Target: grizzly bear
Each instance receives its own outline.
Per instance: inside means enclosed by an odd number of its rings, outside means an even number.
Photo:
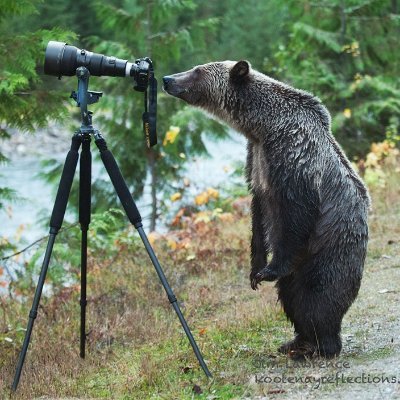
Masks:
[[[255,290],[261,281],[277,281],[278,297],[288,318],[294,326],[295,339],[280,346],[279,351],[295,358],[310,356],[334,357],[340,353],[342,347],[340,335],[342,319],[357,295],[360,287],[368,239],[367,217],[370,199],[366,188],[331,133],[331,119],[328,111],[318,98],[305,91],[296,89],[254,70],[247,61],[224,61],[200,65],[188,71],[164,77],[164,91],[204,110],[226,123],[247,137],[247,179],[252,196],[251,210],[252,216],[251,267],[250,279],[251,287]]]

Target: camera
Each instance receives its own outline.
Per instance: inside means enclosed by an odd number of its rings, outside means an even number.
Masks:
[[[129,61],[92,52],[69,45],[65,42],[49,41],[45,52],[44,73],[50,75],[57,76],[60,80],[62,76],[75,76],[79,67],[84,67],[92,76],[132,77],[134,81],[134,90],[144,93],[144,111],[142,115],[143,127],[147,145],[149,148],[157,144],[156,125],[157,101],[157,81],[154,75],[154,71],[152,62],[149,57],[137,59],[134,63]],[[96,92],[87,92],[92,96],[90,102],[86,98],[87,105],[97,101],[100,96],[95,96]],[[71,95],[80,105],[79,97],[79,93]]]
[[[146,58],[137,59],[135,62],[131,62],[111,56],[111,57],[81,49],[63,42],[50,41],[47,46],[45,54],[44,71],[45,74],[59,77],[66,76],[74,76],[77,68],[83,66],[87,68],[92,76],[133,77],[135,84],[134,89],[141,92],[145,91],[149,83],[149,76],[152,65],[150,59]]]

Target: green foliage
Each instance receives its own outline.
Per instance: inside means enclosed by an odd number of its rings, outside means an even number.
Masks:
[[[336,53],[340,54],[342,51],[342,47],[339,43],[339,34],[335,32],[331,32],[316,28],[313,26],[300,22],[298,22],[293,25],[293,36],[301,35],[303,39],[315,40],[318,45],[330,50]]]
[[[0,188],[0,209],[4,209],[6,204],[15,199],[16,195],[15,191],[9,188],[8,188],[2,187],[4,188]]]
[[[128,247],[133,250],[138,247],[139,238],[133,233],[133,229],[126,229],[127,221],[125,214],[120,209],[111,209],[102,213],[96,213],[92,215],[88,238],[89,245],[88,256],[90,261],[92,255],[96,256],[96,263],[108,263],[123,249]],[[78,283],[80,278],[80,259],[81,231],[77,223],[68,225],[64,223],[64,227],[57,236],[46,278],[47,287],[54,293],[61,290],[66,286],[71,286]],[[10,291],[22,294],[30,294],[34,289],[37,283],[37,277],[41,268],[47,240],[43,240],[33,253],[21,267],[14,269],[15,278],[11,284]],[[10,252],[15,249],[4,242],[0,242],[4,249]]]
[[[200,133],[205,127],[209,133],[223,136],[224,129],[211,123],[197,113],[194,123],[181,113],[177,114],[183,107],[182,103],[160,93],[158,101],[158,120],[157,124],[159,144],[151,150],[146,150],[141,121],[141,114],[143,110],[143,95],[133,92],[132,85],[123,80],[110,79],[102,79],[101,86],[105,94],[96,108],[95,123],[99,124],[109,141],[109,146],[114,152],[122,172],[135,197],[142,197],[146,180],[150,179],[151,223],[150,229],[154,230],[160,201],[157,193],[169,193],[181,177],[184,165],[191,156],[206,152]],[[125,1],[110,3],[97,2],[92,5],[102,29],[97,36],[88,37],[87,41],[94,50],[130,60],[149,55],[154,61],[156,74],[160,77],[170,72],[174,62],[180,62],[183,53],[204,51],[205,35],[210,33],[215,25],[215,19],[210,18],[198,19],[194,13],[197,7],[195,1],[156,1],[150,2],[140,1],[132,2]],[[194,135],[180,134],[175,143],[165,142],[164,137],[172,125],[176,125],[184,132],[190,131]],[[97,181],[98,186],[97,193],[103,192],[103,198],[112,199],[110,186]]]
[[[151,150],[146,148],[142,129],[141,116],[144,107],[143,94],[133,92],[133,84],[122,79],[108,78],[100,79],[92,78],[90,88],[104,91],[104,96],[97,105],[93,106],[95,126],[100,127],[117,159],[120,168],[135,198],[140,198],[143,194],[146,180],[150,180],[151,222],[151,230],[154,230],[160,201],[158,193],[168,194],[171,189],[180,178],[185,163],[192,155],[204,153],[205,148],[200,135],[190,136],[181,134],[175,144],[169,143],[164,147],[164,136],[173,124],[179,123],[179,127],[186,130],[182,122],[189,123],[188,119],[174,118],[175,113],[183,107],[181,103],[160,93],[158,103],[158,130],[159,144]],[[152,56],[158,78],[170,72],[170,63],[179,62],[183,51],[187,54],[188,49],[198,53],[205,45],[205,35],[214,29],[216,20],[212,18],[196,19],[194,12],[197,6],[194,1],[158,1],[154,2],[136,1],[129,1],[105,3],[91,1],[88,5],[93,19],[97,21],[96,35],[82,37],[82,44],[97,52],[131,60],[144,56]],[[98,179],[93,183],[94,211],[101,212],[117,205],[115,193],[108,180]],[[197,128],[195,133],[199,133],[202,127],[216,127],[217,123],[211,124],[197,114],[195,124]],[[59,169],[54,163],[46,175],[48,180],[56,182],[55,176]],[[209,133],[223,136],[224,130],[220,126],[216,129],[208,129]],[[76,198],[76,188],[73,188],[72,197]]]
[[[61,117],[65,111],[63,107],[60,107],[61,102],[60,93],[47,90],[41,83],[37,68],[38,64],[43,62],[43,54],[47,43],[50,39],[57,40],[66,40],[74,38],[74,34],[56,28],[51,30],[40,30],[21,33],[13,29],[13,23],[15,15],[34,11],[34,3],[30,1],[18,2],[11,1],[4,3],[0,17],[0,33],[2,34],[3,42],[0,47],[0,63],[1,67],[0,80],[0,93],[2,100],[0,104],[0,112],[1,132],[13,128],[25,131],[32,131],[37,127],[46,126],[48,120]]]
[[[10,0],[2,0],[1,4],[0,13],[0,19],[6,18],[12,15],[24,15],[36,12],[35,4],[38,1],[26,0],[20,0],[16,1]]]
[[[138,239],[132,234],[132,230],[126,229],[127,221],[125,213],[119,209],[112,209],[111,209],[103,213],[98,213],[93,215],[89,233],[90,243],[90,251],[94,254],[100,255],[105,258],[109,258],[115,255],[120,250],[120,246],[127,245],[127,244],[134,245]]]
[[[64,109],[61,105],[60,94],[49,90],[42,85],[39,75],[37,65],[43,62],[43,53],[47,42],[51,39],[64,39],[76,37],[70,32],[58,29],[46,30],[27,31],[25,25],[21,32],[16,25],[22,25],[22,21],[29,22],[30,15],[37,12],[36,1],[28,0],[20,1],[2,1],[0,12],[0,33],[2,37],[0,48],[0,138],[6,141],[10,136],[11,129],[17,129],[21,131],[32,131],[37,127],[42,127],[47,125],[49,119],[60,118],[64,113]],[[6,187],[0,187],[0,212],[4,212],[5,205],[9,202],[16,199],[16,193]],[[0,246],[0,255],[6,249],[10,249],[8,241],[7,247]],[[0,153],[0,162],[7,162],[6,158]]]
[[[280,44],[274,58],[264,65],[265,69],[270,70],[280,79],[285,78],[295,86],[312,92],[321,97],[332,114],[334,133],[350,155],[363,156],[368,151],[371,141],[382,141],[388,131],[395,135],[398,127],[393,121],[400,113],[400,89],[398,77],[399,55],[395,49],[400,26],[400,19],[392,13],[394,2],[354,0],[346,3],[338,0],[329,3],[322,1],[310,3],[305,0],[301,2],[304,7],[302,12],[298,16],[298,7],[292,8],[293,18],[296,14],[299,20],[290,26],[291,32],[287,41]]]
[[[46,126],[49,120],[65,116],[67,108],[63,105],[71,86],[77,84],[74,79],[63,79],[69,89],[52,77],[43,77],[42,70],[44,49],[48,40],[68,41],[77,46],[132,61],[140,57],[149,56],[153,59],[160,89],[162,76],[187,69],[196,64],[223,59],[248,59],[254,67],[276,78],[314,93],[324,101],[332,115],[333,132],[350,156],[362,157],[368,152],[371,142],[380,142],[386,138],[388,142],[398,144],[400,135],[400,101],[398,40],[400,29],[398,0],[378,0],[286,1],[272,0],[267,2],[230,0],[204,3],[198,0],[114,0],[107,2],[90,0],[78,5],[72,0],[56,0],[49,2],[31,0],[7,1],[0,6],[0,30],[3,40],[0,46],[0,138],[9,138],[14,129],[32,131],[39,126]],[[146,148],[142,130],[143,94],[133,91],[133,83],[126,79],[92,77],[89,89],[105,92],[99,103],[90,107],[94,112],[94,124],[106,137],[134,197],[150,203],[151,230],[160,214],[166,215],[195,195],[182,178],[188,161],[195,156],[206,155],[205,137],[226,138],[226,127],[159,91],[158,114],[158,145],[150,151]],[[101,175],[93,184],[94,231],[93,246],[99,254],[117,251],[120,236],[132,239],[124,228],[126,221],[107,209],[120,206],[111,183]],[[211,204],[226,211],[225,200],[245,193],[227,184],[219,189],[221,196]],[[61,172],[60,162],[48,159],[44,167],[46,179],[56,188]],[[15,199],[15,193],[6,188],[0,188],[0,210]],[[68,248],[60,245],[56,249],[61,266],[68,266]],[[66,240],[71,247],[79,246],[78,229],[73,229]],[[78,189],[75,179],[69,204],[77,205]],[[170,196],[174,193],[181,195],[181,202],[171,206]],[[12,249],[12,243],[2,242],[0,249]],[[65,283],[60,273],[53,282]],[[73,112],[75,126],[79,126],[77,112]],[[0,153],[0,162],[7,161]],[[32,271],[37,271],[36,259]]]
[[[289,6],[286,1],[284,2],[278,0],[262,1],[252,0],[244,2],[240,0],[225,0],[216,2],[209,2],[207,5],[203,3],[201,8],[211,15],[217,15],[220,22],[217,27],[217,41],[208,45],[210,50],[205,59],[199,60],[199,63],[220,60],[235,60],[246,59],[250,61],[253,66],[259,70],[262,66],[265,58],[269,57],[270,53],[274,50],[275,45],[285,37],[285,22],[288,22],[289,10]]]

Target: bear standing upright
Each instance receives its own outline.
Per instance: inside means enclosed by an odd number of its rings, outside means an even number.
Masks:
[[[367,217],[370,199],[366,188],[330,132],[330,115],[319,99],[304,91],[295,89],[254,70],[247,61],[226,61],[200,65],[188,71],[164,77],[164,91],[210,113],[244,135],[248,139],[247,178],[252,195],[252,224],[250,284],[254,290],[261,281],[277,281],[278,295],[287,316],[295,327],[295,339],[279,347],[279,351],[297,357],[316,355],[331,357],[338,355],[342,348],[340,334],[342,318],[356,297],[360,287],[368,239]],[[270,252],[273,258],[267,262]]]

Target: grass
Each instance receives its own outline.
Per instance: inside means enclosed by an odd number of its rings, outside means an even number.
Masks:
[[[277,354],[276,349],[283,342],[292,338],[292,329],[278,303],[273,284],[264,283],[256,293],[249,288],[249,220],[247,216],[234,215],[232,220],[194,223],[173,235],[175,245],[171,247],[171,240],[160,238],[155,242],[154,247],[189,325],[213,375],[213,380],[206,379],[195,357],[144,249],[135,241],[123,244],[116,255],[108,259],[106,255],[91,254],[89,258],[88,297],[88,329],[87,356],[85,360],[79,359],[79,294],[77,286],[59,290],[56,296],[46,296],[42,300],[17,394],[11,395],[9,390],[22,341],[32,298],[25,301],[2,298],[0,313],[0,398],[29,399],[43,396],[58,397],[132,399],[237,399],[258,396],[280,396],[274,385],[255,385],[253,375],[261,369],[256,361],[261,359],[276,365],[285,362],[286,358]],[[367,263],[369,270],[379,269],[382,254],[393,254],[393,246],[388,239],[399,234],[399,211],[391,205],[399,187],[389,187],[386,192],[373,193],[375,208],[371,216],[371,239]],[[393,349],[384,348],[370,351],[364,357],[358,352],[344,355],[344,359],[363,360],[391,355]]]
[[[190,245],[186,249],[170,250],[166,240],[159,239],[154,246],[193,333],[214,376],[211,381],[205,378],[152,266],[142,248],[135,243],[125,247],[112,262],[100,263],[93,254],[89,259],[88,352],[86,360],[79,359],[79,296],[78,287],[66,288],[55,296],[42,299],[18,392],[13,398],[28,398],[44,396],[79,396],[85,398],[166,398],[206,398],[211,395],[226,400],[245,394],[249,374],[254,367],[252,362],[257,355],[274,353],[278,343],[291,337],[291,328],[276,301],[273,285],[266,285],[255,293],[248,288],[248,252],[249,234],[248,219],[236,217],[234,225],[218,221],[192,226],[193,231],[181,233],[190,236]],[[3,316],[1,330],[12,342],[0,340],[1,361],[0,393],[7,398],[24,332],[31,299],[26,302],[3,300]]]

